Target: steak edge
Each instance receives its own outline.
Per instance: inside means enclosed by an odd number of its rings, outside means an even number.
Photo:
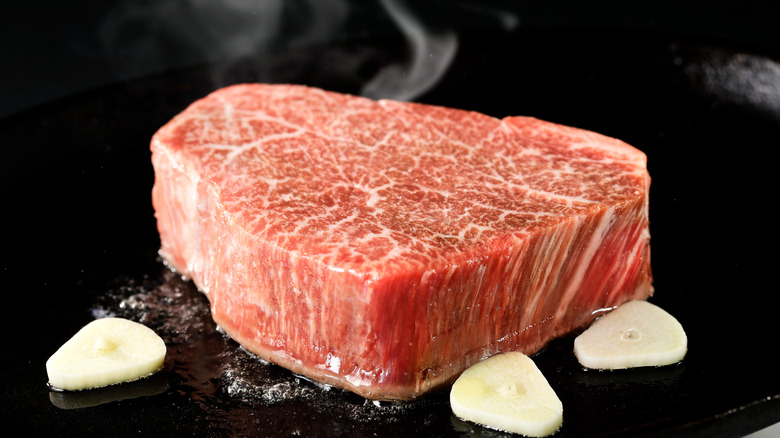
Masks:
[[[421,104],[367,99],[296,85],[241,84],[221,89],[194,103],[155,133],[151,143],[155,180],[152,195],[161,241],[161,256],[178,272],[189,277],[208,298],[215,322],[245,348],[294,372],[375,399],[412,399],[450,382],[471,364],[502,351],[519,351],[532,355],[553,339],[586,325],[601,312],[632,299],[644,299],[652,294],[648,210],[649,177],[644,153],[620,141],[591,132],[526,117],[493,118],[479,113]]]

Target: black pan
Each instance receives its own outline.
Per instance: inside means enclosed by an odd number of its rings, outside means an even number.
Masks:
[[[3,229],[2,278],[3,304],[2,426],[29,436],[122,436],[126,435],[279,436],[504,436],[451,416],[447,389],[410,404],[375,403],[301,379],[276,366],[261,362],[215,330],[205,298],[188,282],[168,271],[156,254],[159,244],[150,198],[153,175],[148,144],[154,131],[194,100],[223,85],[250,81],[302,83],[358,95],[386,67],[410,59],[405,41],[390,37],[239,59],[174,71],[85,93],[1,120]],[[622,139],[648,153],[651,176],[651,234],[656,293],[651,300],[677,317],[688,331],[690,352],[678,366],[609,372],[583,371],[572,355],[572,337],[557,340],[533,357],[564,403],[564,423],[558,437],[740,436],[780,421],[780,378],[777,373],[778,295],[773,283],[776,245],[776,165],[771,156],[780,137],[780,74],[776,55],[750,48],[639,33],[598,31],[525,31],[459,34],[456,54],[437,80],[412,91],[414,100],[484,112],[495,116],[528,115],[604,133]],[[141,321],[157,330],[170,346],[165,371],[151,379],[106,389],[73,394],[49,391],[44,364],[48,357],[85,323],[110,313]]]

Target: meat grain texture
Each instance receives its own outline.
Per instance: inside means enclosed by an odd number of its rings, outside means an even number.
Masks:
[[[648,221],[649,177],[644,153],[622,142],[599,134],[526,117],[494,118],[474,112],[420,104],[373,100],[296,85],[241,84],[222,89],[194,103],[154,134],[151,146],[156,179],[153,198],[164,257],[173,268],[192,279],[209,299],[214,320],[234,339],[258,355],[305,376],[375,399],[411,399],[450,382],[471,364],[501,351],[536,352],[552,339],[589,323],[601,311],[652,294]]]

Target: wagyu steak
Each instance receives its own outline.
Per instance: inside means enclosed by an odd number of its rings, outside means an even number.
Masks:
[[[155,133],[151,145],[156,181],[152,192],[164,258],[177,272],[190,277],[208,297],[215,322],[247,349],[296,373],[376,399],[410,399],[449,382],[470,365],[495,353],[514,350],[532,354],[552,339],[589,323],[602,310],[652,294],[648,224],[648,177],[645,155],[627,144],[598,134],[524,117],[495,118],[472,112],[419,104],[372,100],[300,86],[255,84],[226,87],[196,102]]]

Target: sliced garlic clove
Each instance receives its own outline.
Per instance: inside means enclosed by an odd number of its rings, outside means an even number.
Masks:
[[[574,352],[580,364],[588,368],[601,369],[619,369],[648,366],[661,366],[676,363],[683,359],[687,351],[687,337],[680,323],[671,315],[659,307],[645,301],[636,300],[625,303],[596,320],[590,327],[574,340]]]
[[[522,353],[510,352],[491,357],[470,367],[455,381],[450,394],[450,401],[453,412],[457,417],[496,429],[536,437],[547,436],[557,431],[563,422],[563,407],[555,392],[532,360]]]
[[[123,318],[102,318],[94,321],[85,326],[55,352],[46,363],[50,386],[64,390],[80,390],[101,387],[134,380],[153,374],[162,368],[167,350],[163,340],[152,330],[141,324]]]

